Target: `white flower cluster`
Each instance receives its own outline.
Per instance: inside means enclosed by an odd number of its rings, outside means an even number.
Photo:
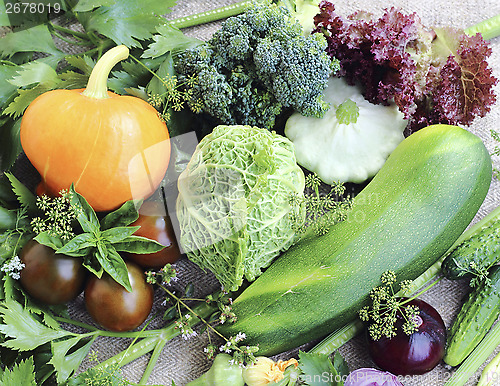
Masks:
[[[11,277],[16,280],[20,279],[20,272],[25,266],[17,255],[16,255],[5,263],[4,264],[1,268],[1,272],[2,271],[6,273]]]

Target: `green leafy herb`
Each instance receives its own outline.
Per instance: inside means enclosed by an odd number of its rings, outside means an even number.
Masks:
[[[396,296],[396,292],[393,287],[396,282],[396,277],[395,273],[391,271],[386,271],[381,278],[382,285],[373,289],[370,293],[370,298],[373,306],[364,306],[359,312],[359,316],[362,321],[371,323],[368,327],[369,334],[373,340],[378,340],[383,337],[390,338],[396,336],[397,332],[395,326],[398,314],[402,316],[404,320],[402,328],[405,334],[410,335],[416,331],[418,327],[418,322],[417,318],[419,311],[417,306],[407,304],[411,299],[400,298]],[[411,287],[411,281],[404,281],[400,283],[402,293]]]
[[[71,333],[63,330],[57,330],[47,326],[34,318],[31,312],[15,301],[11,300],[2,303],[0,307],[0,316],[2,320],[2,324],[0,324],[0,332],[9,338],[11,338],[2,343],[2,346],[21,351],[33,350],[39,346],[52,341],[58,339],[72,335]]]
[[[37,208],[35,195],[23,184],[11,173],[5,173],[5,175],[8,179],[10,183],[12,190],[16,197],[21,207],[25,208],[31,211],[36,211]]]
[[[300,378],[306,385],[315,386],[320,385],[343,386],[342,376],[348,374],[347,366],[341,356],[336,351],[334,362],[333,364],[328,355],[316,353],[309,353],[301,351],[299,353],[299,367],[302,373]]]
[[[131,0],[124,0],[113,2],[109,1],[90,12],[85,12],[85,14],[80,14],[80,19],[86,30],[91,32],[95,31],[111,39],[117,44],[123,44],[129,47],[135,47],[140,45],[139,40],[145,40],[151,38],[155,32],[157,27],[165,23],[164,19],[160,16],[169,12],[171,7],[175,4],[175,0],[168,0],[159,2],[155,0],[147,0],[139,2]]]
[[[177,29],[169,25],[162,25],[157,28],[157,34],[153,36],[154,42],[149,45],[148,49],[144,51],[142,57],[147,58],[152,58],[161,56],[168,53],[175,55],[175,53],[182,51],[186,49],[193,48],[204,43],[201,40],[187,36]]]
[[[321,179],[315,174],[310,174],[306,176],[305,185],[309,191],[302,196],[297,194],[292,195],[290,199],[291,206],[300,209],[295,211],[291,211],[290,214],[296,233],[304,235],[308,233],[308,230],[312,230],[316,235],[323,235],[327,233],[331,226],[345,219],[352,203],[350,197],[342,198],[345,192],[345,186],[339,182],[331,186],[330,191],[325,194],[320,193]],[[297,213],[303,213],[307,213],[305,222],[301,216],[297,217]]]
[[[138,218],[137,207],[141,202],[127,202],[118,209],[110,213],[99,222],[96,213],[83,196],[76,192],[72,186],[68,192],[61,192],[61,196],[56,198],[40,197],[37,204],[44,212],[45,218],[38,217],[33,220],[33,227],[37,235],[35,240],[56,250],[57,253],[75,257],[83,257],[85,267],[100,278],[105,271],[116,281],[131,292],[131,287],[126,266],[124,261],[118,252],[143,253],[153,253],[159,251],[165,247],[156,241],[132,234],[140,227],[128,226]],[[73,220],[78,222],[82,231],[76,235]]]
[[[42,24],[31,28],[8,34],[1,38],[0,53],[0,58],[3,57],[11,58],[16,54],[20,52],[30,52],[28,53],[39,52],[50,55],[49,56],[40,60],[55,67],[60,60],[64,58],[65,54],[57,48],[47,25]]]
[[[72,204],[72,193],[69,191],[61,191],[59,197],[51,198],[45,195],[36,197],[36,206],[43,212],[43,216],[33,218],[31,224],[35,233],[40,234],[45,232],[49,236],[56,238],[60,238],[62,241],[69,240],[75,236],[73,229],[73,224],[82,209],[79,205]]]
[[[53,355],[49,363],[53,365],[56,370],[57,376],[57,380],[60,384],[67,379],[77,370],[84,359],[88,354],[96,336],[86,342],[82,347],[78,347],[82,338],[78,336],[68,339],[55,341],[51,342],[51,348]],[[74,350],[75,346],[79,348]],[[70,352],[73,348],[73,350],[70,354]]]
[[[35,371],[33,358],[29,358],[16,364],[10,369],[6,368],[2,371],[0,369],[0,384],[4,386],[36,386],[34,371]]]

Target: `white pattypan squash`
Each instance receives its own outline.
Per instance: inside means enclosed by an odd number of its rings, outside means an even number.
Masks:
[[[305,117],[298,113],[294,113],[286,122],[285,135],[293,142],[298,163],[305,168],[317,174],[325,183],[330,184],[336,181],[360,183],[374,176],[380,169],[390,154],[404,138],[403,133],[407,123],[402,114],[395,105],[386,106],[373,104],[364,99],[358,87],[348,85],[342,78],[331,77],[325,92],[325,101],[329,102],[331,106],[323,118]]]

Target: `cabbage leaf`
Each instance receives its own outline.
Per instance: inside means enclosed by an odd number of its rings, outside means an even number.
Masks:
[[[189,258],[200,267],[213,272],[225,290],[234,291],[241,285],[244,277],[251,281],[260,275],[262,269],[268,266],[280,252],[290,247],[297,237],[292,227],[297,218],[303,218],[303,213],[288,214],[299,209],[290,207],[290,197],[295,194],[303,195],[304,185],[304,174],[296,162],[292,143],[284,137],[260,128],[234,125],[217,127],[199,143],[186,169],[179,177],[178,184],[177,214],[180,228],[180,245]]]

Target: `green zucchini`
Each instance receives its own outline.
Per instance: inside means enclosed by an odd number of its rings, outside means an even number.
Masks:
[[[466,240],[455,248],[444,260],[442,266],[442,270],[446,278],[453,280],[462,278],[471,277],[473,272],[482,272],[487,270],[500,260],[500,221],[497,222],[483,229]]]
[[[488,277],[489,281],[483,281],[471,291],[448,332],[447,346],[445,355],[444,362],[452,366],[458,366],[468,356],[484,337],[490,329],[500,314],[500,266],[494,266],[490,271]]]
[[[466,130],[450,125],[434,125],[412,134],[395,149],[379,172],[355,199],[347,220],[336,225],[324,236],[305,239],[284,253],[254,282],[234,300],[233,309],[239,319],[235,323],[221,326],[221,332],[230,337],[240,331],[247,335],[246,344],[259,345],[259,355],[272,355],[295,347],[328,334],[355,318],[359,309],[366,304],[369,291],[378,285],[382,273],[390,269],[397,274],[398,280],[415,279],[451,247],[473,218],[485,197],[491,181],[491,159],[481,140]]]

